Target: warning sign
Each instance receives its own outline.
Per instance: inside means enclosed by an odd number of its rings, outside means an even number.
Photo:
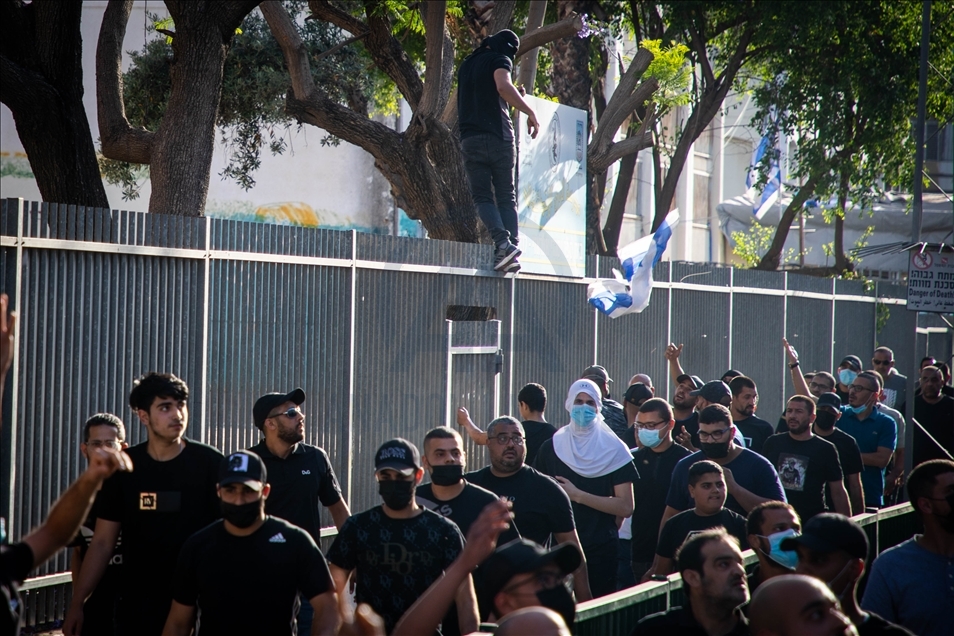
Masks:
[[[908,310],[941,313],[954,313],[954,254],[925,251],[912,251],[909,263],[907,305]]]

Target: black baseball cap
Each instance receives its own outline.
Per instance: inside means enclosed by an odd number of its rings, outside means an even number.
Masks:
[[[723,373],[720,379],[723,379],[727,377],[733,378],[745,375],[743,373],[734,369],[730,369]]]
[[[636,382],[628,387],[624,395],[624,401],[634,405],[638,405],[643,402],[654,397],[652,391],[643,382]]]
[[[857,372],[862,372],[862,363],[859,357],[854,355],[847,355],[841,362],[839,366],[842,367],[849,367],[853,370]]]
[[[534,572],[548,564],[555,564],[564,576],[573,572],[580,566],[582,558],[578,548],[572,543],[563,543],[549,550],[529,540],[518,538],[498,548],[481,566],[485,598],[491,599],[506,586],[515,575]]]
[[[699,376],[686,374],[682,374],[676,378],[677,385],[687,381],[691,383],[695,389],[699,389],[703,387],[704,383]]]
[[[784,539],[780,546],[782,550],[795,550],[799,544],[819,552],[828,553],[843,550],[855,558],[866,559],[868,555],[869,541],[867,535],[860,525],[851,519],[843,515],[835,513],[821,513],[812,518],[805,524],[801,535]]]
[[[420,454],[416,446],[404,438],[395,438],[384,443],[377,451],[375,457],[375,472],[385,469],[392,469],[407,475],[411,475],[421,468]]]
[[[582,379],[588,379],[596,381],[600,383],[609,383],[613,381],[608,374],[607,370],[602,365],[593,365],[585,368],[580,377]]]
[[[837,411],[841,411],[842,402],[840,397],[836,393],[828,392],[818,397],[817,402],[817,407],[828,407]]]
[[[250,451],[239,451],[226,457],[220,462],[218,484],[222,486],[234,483],[241,483],[259,492],[267,481],[267,473],[265,465],[259,455]]]
[[[286,402],[291,402],[298,406],[305,401],[305,394],[302,388],[297,388],[287,393],[269,393],[259,398],[255,403],[253,407],[253,417],[255,426],[259,429],[263,429],[265,421],[274,408]]]
[[[693,396],[699,396],[711,403],[722,404],[723,400],[727,398],[731,399],[731,392],[728,386],[720,380],[716,380],[707,383],[701,387],[689,393]]]

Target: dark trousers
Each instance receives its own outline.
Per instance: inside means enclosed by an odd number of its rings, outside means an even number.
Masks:
[[[631,564],[632,546],[632,539],[619,539],[619,543],[617,564],[617,589],[620,590],[636,585]]]
[[[308,600],[303,595],[299,594],[300,607],[297,616],[297,634],[300,636],[310,636],[311,630],[314,614],[314,609]]]
[[[518,227],[514,181],[515,150],[513,141],[504,141],[491,134],[482,134],[462,139],[462,153],[471,193],[479,216],[491,235],[495,245],[499,246],[509,241],[516,244],[518,239]]]
[[[584,546],[583,550],[585,555],[590,587],[593,598],[601,597],[616,591],[618,551],[618,539],[613,540],[596,546]]]

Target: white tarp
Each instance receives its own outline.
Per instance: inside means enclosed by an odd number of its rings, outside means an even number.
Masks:
[[[875,203],[870,212],[852,208],[846,214],[844,228],[844,250],[849,251],[870,225],[874,227],[874,231],[867,241],[868,246],[911,241],[911,219],[906,200],[899,197],[894,200]],[[954,244],[954,206],[945,194],[927,193],[923,198],[922,241]],[[822,208],[807,209],[805,240],[806,251],[805,264],[811,266],[830,266],[834,261],[825,255],[823,245],[834,241],[834,225],[825,224]],[[749,196],[743,195],[720,203],[717,208],[722,231],[733,247],[732,232],[749,232],[755,219],[753,212],[754,200]],[[863,257],[860,268],[902,272],[908,272],[908,253],[887,255],[875,255]],[[781,214],[791,200],[791,195],[787,193],[762,218],[761,225],[777,226]],[[799,246],[799,228],[797,220],[792,225],[786,241],[783,256],[791,248],[797,256]]]

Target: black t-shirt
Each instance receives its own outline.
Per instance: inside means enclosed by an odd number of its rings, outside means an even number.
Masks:
[[[0,604],[0,634],[6,635],[18,633],[23,606],[18,591],[18,587],[26,578],[34,563],[34,556],[31,548],[25,542],[8,545],[0,545]]]
[[[520,536],[544,546],[548,544],[551,533],[565,533],[575,529],[574,515],[571,503],[565,492],[556,481],[528,466],[524,466],[513,475],[506,477],[498,477],[493,475],[489,466],[477,471],[469,473],[465,476],[468,481],[490,491],[499,497],[506,497],[512,504],[513,519],[508,530],[501,534],[497,545],[502,545]]]
[[[835,427],[831,434],[819,437],[835,445],[841,465],[845,487],[848,492],[848,476],[862,472],[864,468],[860,450],[854,437]],[[826,482],[825,487],[826,502],[828,509],[833,509],[830,487]]]
[[[954,398],[944,395],[938,403],[931,405],[920,395],[916,395],[914,403],[914,417],[948,452],[954,455]],[[914,427],[914,452],[913,459],[914,465],[933,459],[947,459],[947,457],[918,427]]]
[[[810,439],[802,441],[793,439],[789,433],[774,435],[767,440],[764,447],[764,455],[776,469],[784,489],[787,501],[795,508],[803,523],[818,514],[826,510],[824,491],[825,484],[832,481],[842,481],[843,475],[838,453],[833,443],[813,434]]]
[[[274,456],[263,441],[249,450],[259,455],[264,461],[271,490],[266,502],[266,513],[283,519],[307,531],[317,543],[320,539],[321,526],[319,502],[327,507],[336,504],[342,497],[339,484],[326,452],[320,448],[301,443],[284,459]]]
[[[115,618],[115,605],[118,601],[121,587],[122,558],[122,534],[120,533],[107,567],[95,589],[84,605],[83,633],[108,635],[113,633],[113,625]],[[84,560],[94,535],[96,518],[91,514],[80,528],[75,538],[67,547],[78,547],[80,551],[80,558]]]
[[[668,611],[654,614],[642,618],[631,633],[631,636],[708,636],[708,632],[696,621],[691,611],[688,607],[676,607]],[[733,629],[724,636],[749,636],[750,632],[747,619],[739,608],[734,611],[739,620]]]
[[[738,420],[734,420],[734,424],[740,432],[744,440],[746,447],[758,453],[762,454],[762,449],[766,440],[775,433],[770,423],[753,415],[747,418]]]
[[[464,489],[458,496],[448,500],[440,500],[434,495],[431,483],[423,484],[416,488],[416,501],[422,506],[454,522],[465,537],[471,526],[486,506],[498,500],[497,496],[484,488],[468,483],[464,479]]]
[[[525,440],[526,454],[525,463],[528,465],[533,465],[538,451],[541,445],[546,441],[552,438],[557,429],[550,423],[528,420],[522,422],[525,434]]]
[[[731,535],[737,538],[743,548],[747,545],[746,526],[746,519],[733,511],[723,508],[719,513],[709,516],[701,516],[692,509],[681,512],[673,516],[665,523],[659,536],[656,553],[665,558],[674,559],[677,549],[691,536],[696,533],[713,528],[722,527]]]
[[[244,634],[291,635],[296,614],[298,593],[309,599],[334,589],[329,569],[314,540],[303,530],[283,520],[268,516],[263,525],[251,535],[241,537],[229,534],[222,521],[216,521],[191,536],[181,549],[175,573],[173,597],[176,602],[188,606],[199,606],[201,636]]]
[[[673,435],[678,435],[683,427],[685,428],[686,432],[690,434],[692,444],[696,449],[700,448],[700,443],[698,435],[699,431],[699,427],[698,412],[694,411],[691,416],[682,420],[675,420]]]
[[[192,534],[208,525],[220,516],[220,505],[216,490],[219,465],[224,456],[213,447],[185,438],[186,445],[178,456],[168,461],[156,461],[147,454],[147,441],[126,450],[134,465],[133,472],[118,472],[105,481],[94,506],[94,514],[99,518],[120,523],[122,527],[123,547],[122,579],[124,587],[136,590],[136,594],[126,595],[122,603],[122,611],[128,618],[140,613],[152,616],[167,611],[172,593],[172,580],[180,548]]]
[[[678,443],[673,443],[669,448],[659,454],[646,446],[633,453],[634,463],[638,476],[633,484],[635,505],[632,517],[632,561],[637,562],[652,562],[659,533],[659,526],[666,507],[666,500],[675,466],[682,458],[692,453]]]
[[[328,552],[327,561],[345,570],[357,570],[356,603],[367,603],[383,618],[387,633],[391,632],[399,619],[457,557],[463,548],[464,538],[454,523],[426,509],[412,519],[394,519],[387,516],[380,505],[351,517],[345,523]]]
[[[610,473],[599,477],[584,477],[575,472],[556,455],[553,445],[553,440],[549,440],[541,447],[534,467],[545,475],[564,477],[581,490],[597,496],[606,497],[614,496],[614,486],[634,482],[638,477],[635,467],[631,461]],[[584,550],[618,540],[618,530],[614,515],[599,511],[589,506],[573,502],[572,507],[578,535]]]
[[[622,439],[624,435],[629,429],[623,406],[619,403],[609,398],[603,398],[602,403],[601,414],[605,422],[616,435]]]
[[[512,72],[513,62],[506,56],[483,47],[470,55],[461,64],[458,76],[458,113],[460,138],[463,139],[480,134],[489,134],[506,141],[514,140],[513,128],[508,105],[498,93],[493,73],[498,69],[506,69],[508,74]]]
[[[859,636],[915,636],[914,633],[899,625],[889,622],[880,616],[868,611],[868,618],[863,623],[855,626]]]

